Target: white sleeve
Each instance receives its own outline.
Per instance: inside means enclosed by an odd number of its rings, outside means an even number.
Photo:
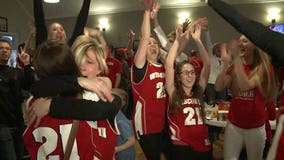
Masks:
[[[83,95],[83,97],[81,98],[88,100],[90,100],[98,102],[100,100],[98,96],[95,92],[92,92],[84,90]]]
[[[182,52],[176,57],[176,61],[179,62],[187,61],[188,60],[188,56],[183,52]]]
[[[213,46],[209,31],[207,29],[205,32],[205,42],[207,51],[211,57],[212,54],[213,56]]]
[[[154,32],[155,32],[160,42],[162,47],[167,51],[169,51],[169,50],[171,46],[170,42],[168,40],[166,35],[162,29],[160,25],[154,28]]]

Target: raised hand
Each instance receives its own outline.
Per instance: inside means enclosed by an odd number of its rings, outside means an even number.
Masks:
[[[130,39],[134,39],[135,35],[135,33],[131,28],[128,33],[128,38]]]
[[[154,0],[140,0],[144,6],[145,8],[145,10],[149,10],[150,11],[154,2]]]
[[[200,18],[194,21],[193,24],[194,25],[200,25],[202,29],[203,29],[207,30],[208,28],[208,18],[207,17],[204,17]]]
[[[97,39],[97,36],[98,38],[101,34],[100,28],[98,27],[93,28],[85,27],[84,30],[84,34],[92,38]]]
[[[153,5],[151,13],[151,19],[157,19],[158,12],[160,8],[160,3],[159,2],[155,2]]]
[[[176,40],[180,43],[187,43],[188,39],[189,41],[190,35],[190,31],[191,30],[187,29],[184,31],[183,32],[183,28],[184,30],[183,25],[177,25],[176,28]]]
[[[231,60],[232,60],[232,56],[228,50],[228,44],[226,43],[221,43],[220,45],[221,55],[221,59],[222,63],[230,64]]]
[[[24,49],[23,50],[21,46],[20,51],[20,53],[18,53],[19,58],[21,62],[25,65],[29,65],[30,63],[30,55],[27,53],[26,53]]]
[[[196,40],[200,40],[201,32],[201,26],[197,24],[193,26],[193,30],[191,30],[191,34],[193,39]]]
[[[182,31],[185,32],[188,28],[188,27],[191,22],[190,18],[189,19],[188,17],[182,25]]]
[[[239,50],[239,45],[240,43],[238,39],[235,39],[231,40],[228,44],[228,51],[231,55],[233,60],[239,57],[240,57]]]

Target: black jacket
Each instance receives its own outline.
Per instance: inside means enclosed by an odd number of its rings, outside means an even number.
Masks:
[[[10,127],[14,126],[21,125],[24,123],[22,114],[21,105],[24,99],[22,92],[24,90],[29,90],[34,78],[34,73],[30,66],[25,66],[24,70],[24,74],[19,68],[14,68],[7,66],[0,65],[0,127],[3,126]]]

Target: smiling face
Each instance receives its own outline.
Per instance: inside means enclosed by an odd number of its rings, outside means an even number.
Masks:
[[[79,67],[80,67],[80,71],[82,75],[87,77],[89,78],[93,78],[98,76],[101,72],[100,68],[99,67],[99,63],[97,59],[97,53],[95,53],[95,51],[91,49],[87,50],[86,54],[83,58],[81,63]]]
[[[154,63],[158,61],[159,49],[159,47],[156,40],[154,38],[150,37],[150,38],[147,51],[147,58],[150,62],[154,62]]]
[[[253,54],[256,48],[254,44],[243,35],[239,38],[240,46],[239,44],[240,50],[240,56],[243,57],[253,57]]]
[[[179,77],[181,82],[182,86],[188,88],[192,88],[195,83],[196,79],[196,73],[193,65],[188,63],[187,63],[185,64],[184,64],[181,68]]]
[[[51,40],[60,40],[64,42],[66,41],[66,34],[64,29],[62,25],[58,23],[53,23],[49,26],[48,31],[48,39]]]

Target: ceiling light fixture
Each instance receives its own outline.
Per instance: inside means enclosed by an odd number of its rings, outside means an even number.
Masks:
[[[59,3],[61,1],[59,0],[44,0],[44,2],[49,3]]]

